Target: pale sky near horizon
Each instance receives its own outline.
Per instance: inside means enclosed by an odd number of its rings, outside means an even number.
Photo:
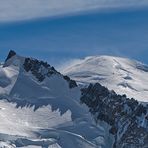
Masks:
[[[36,57],[47,61],[53,65],[57,65],[68,60],[70,60],[92,55],[111,55],[127,57],[139,60],[148,64],[148,15],[148,0],[127,0],[123,1],[119,0],[78,0],[74,1],[70,0],[44,0],[46,1],[38,0],[13,0],[15,1],[7,0],[4,1],[0,0],[0,60],[3,61],[9,50],[12,49],[22,55]]]

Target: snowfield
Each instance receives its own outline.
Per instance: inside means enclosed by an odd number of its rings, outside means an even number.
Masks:
[[[110,56],[92,56],[90,57],[86,57],[85,59],[79,60],[72,62],[68,65],[61,69],[62,73],[69,76],[73,79],[77,81],[80,85],[87,85],[90,83],[94,83],[98,82],[104,86],[110,89],[115,91],[119,94],[126,94],[129,98],[133,97],[139,101],[144,102],[148,102],[148,65],[143,64],[140,62],[133,60],[125,58],[116,57]]]

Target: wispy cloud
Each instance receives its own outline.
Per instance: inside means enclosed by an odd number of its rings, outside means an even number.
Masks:
[[[60,15],[78,12],[86,11],[96,9],[100,10],[108,8],[111,8],[132,7],[130,6],[135,7],[148,6],[148,1],[146,0],[0,0],[0,21],[12,21],[29,19],[41,17],[52,16]]]

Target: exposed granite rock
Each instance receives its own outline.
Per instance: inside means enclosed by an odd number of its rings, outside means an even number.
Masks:
[[[126,131],[121,138],[119,142],[118,142],[116,147],[118,148],[122,147],[120,148],[147,148],[148,146],[148,130],[146,129],[141,126],[139,126],[136,122],[132,122],[134,123],[131,123],[128,127]]]
[[[38,81],[42,82],[46,77],[49,77],[54,74],[58,74],[62,76],[69,84],[69,88],[73,88],[78,86],[77,85],[75,81],[70,79],[68,76],[64,76],[62,75],[54,69],[55,68],[51,66],[46,62],[40,61],[36,59],[28,58],[26,58],[24,64],[24,70],[25,68],[26,72],[30,72],[29,71],[38,79]]]
[[[16,52],[12,50],[10,50],[8,55],[5,61],[5,62],[12,57],[16,55]]]
[[[24,69],[28,72],[30,71],[41,83],[45,78],[47,76],[49,77],[53,74],[58,74],[58,72],[53,68],[55,67],[52,67],[46,62],[36,60],[38,59],[26,58],[24,64]]]
[[[75,81],[70,79],[68,76],[63,76],[63,77],[69,84],[69,88],[73,88],[78,86],[77,85]]]
[[[127,98],[126,95],[117,95],[114,91],[110,91],[106,88],[102,86],[98,83],[94,84],[90,84],[88,88],[81,89],[82,93],[81,102],[86,104],[89,108],[90,112],[94,115],[96,121],[100,120],[105,122],[111,126],[109,132],[114,135],[115,139],[114,148],[147,148],[148,146],[148,123],[147,119],[148,113],[148,106],[144,106],[137,101],[132,98],[132,99]]]

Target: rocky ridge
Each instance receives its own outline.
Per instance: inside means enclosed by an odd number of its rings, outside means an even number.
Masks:
[[[106,88],[102,86],[98,83],[94,84],[90,84],[88,88],[84,88],[82,89],[82,93],[81,102],[87,105],[88,106],[90,111],[95,118],[96,122],[103,121],[108,124],[110,128],[109,132],[114,135],[115,139],[114,146],[114,148],[144,148],[148,147],[148,105],[143,105],[139,103],[134,98],[130,99],[125,96],[127,95],[117,95],[114,91],[110,91]]]

